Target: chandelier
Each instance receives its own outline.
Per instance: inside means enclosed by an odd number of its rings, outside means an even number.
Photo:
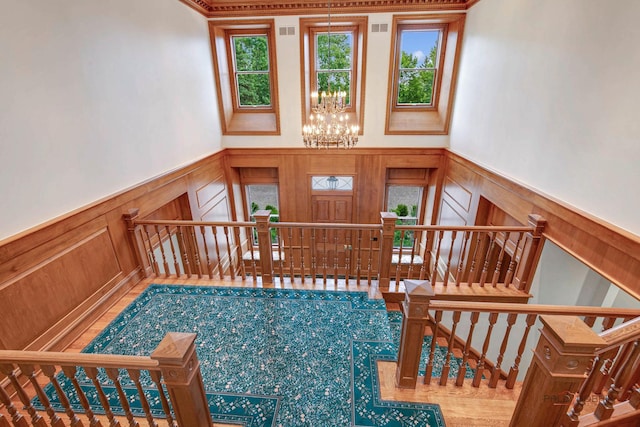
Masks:
[[[358,141],[359,126],[349,124],[349,115],[345,113],[346,107],[346,91],[331,91],[331,75],[332,69],[331,46],[331,9],[329,0],[328,5],[328,48],[327,52],[329,69],[328,92],[323,91],[320,95],[314,91],[311,95],[311,111],[308,123],[303,126],[303,140],[306,147],[311,148],[353,148]]]

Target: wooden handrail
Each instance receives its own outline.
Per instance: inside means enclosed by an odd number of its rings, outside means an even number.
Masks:
[[[640,316],[640,310],[634,309],[615,308],[588,306],[578,306],[527,304],[460,301],[454,301],[438,300],[437,294],[432,300],[429,307],[434,310],[451,311],[463,311],[528,314],[552,315],[587,316],[629,318],[634,318]],[[639,321],[636,327],[640,330],[640,319],[635,319]]]
[[[430,225],[398,225],[394,228],[398,230],[413,230],[436,231],[472,231],[481,232],[525,232],[532,231],[534,227],[526,226],[452,226]]]
[[[640,338],[640,317],[636,317],[636,318],[607,330],[600,333],[600,337],[606,341],[608,346],[598,349],[597,354],[602,354],[614,348],[630,342],[639,338]]]
[[[140,356],[101,354],[75,353],[53,352],[24,351],[8,350],[0,350],[0,363],[31,364],[48,364],[53,365],[98,367],[111,368],[126,368],[148,370],[159,370],[159,362],[148,357]]]
[[[254,222],[243,222],[223,221],[219,222],[203,221],[181,220],[139,220],[135,219],[135,225],[159,225],[166,226],[164,225],[175,226],[200,226],[243,227],[247,227],[254,226],[257,224]],[[277,224],[276,222],[271,224]]]

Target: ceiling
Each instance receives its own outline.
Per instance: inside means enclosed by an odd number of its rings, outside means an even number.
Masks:
[[[209,18],[278,15],[305,15],[326,13],[328,5],[327,1],[307,0],[288,0],[280,1],[258,0],[179,0]],[[331,10],[337,13],[358,13],[416,11],[447,10],[465,10],[480,0],[332,0],[331,5]]]

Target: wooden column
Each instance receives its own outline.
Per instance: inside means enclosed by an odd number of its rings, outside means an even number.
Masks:
[[[260,260],[262,283],[265,284],[273,284],[273,271],[272,248],[271,235],[269,227],[269,222],[271,211],[269,210],[258,210],[253,215],[256,221],[256,225],[258,237],[258,241]]]
[[[139,218],[139,208],[132,208],[126,213],[122,215],[127,225],[127,229],[129,233],[131,245],[136,256],[139,264],[145,277],[149,277],[153,271],[149,261],[145,247],[140,231],[139,226],[135,225],[135,221]]]
[[[390,273],[392,260],[395,226],[397,219],[397,214],[390,212],[381,212],[381,219],[382,225],[380,249],[379,278],[378,276],[379,287],[388,289],[390,282]]]
[[[404,280],[405,288],[405,299],[402,306],[403,315],[399,348],[398,363],[396,374],[396,386],[400,388],[415,388],[417,380],[425,328],[428,320],[428,310],[431,298],[434,296],[434,291],[429,280]]]
[[[168,333],[151,355],[151,358],[158,361],[171,402],[175,414],[175,418],[179,426],[200,427],[213,427],[212,422],[199,364],[195,349],[196,334],[188,333]]]
[[[597,348],[604,347],[607,343],[578,318],[573,316],[556,316],[546,315],[541,317],[543,328],[529,368],[511,421],[510,426],[545,427],[559,425],[560,421],[567,411],[575,393],[586,378]]]
[[[546,224],[546,220],[539,215],[535,214],[529,214],[528,219],[528,225],[534,228],[532,232],[525,234],[524,250],[520,258],[516,273],[513,282],[516,287],[522,291],[529,292],[534,273],[542,250],[542,233]]]

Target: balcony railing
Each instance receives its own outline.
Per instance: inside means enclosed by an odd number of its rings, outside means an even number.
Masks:
[[[270,211],[254,212],[255,222],[217,222],[140,220],[136,209],[125,217],[141,266],[147,276],[199,278],[250,278],[255,281],[260,277],[263,284],[271,284],[276,277],[281,281],[308,280],[312,282],[334,280],[369,284],[376,281],[383,290],[406,279],[427,279],[441,289],[470,288],[509,288],[527,294],[540,250],[544,220],[534,214],[530,216],[529,225],[520,227],[438,226],[397,225],[397,215],[383,211],[380,224],[346,224],[269,222]]]

